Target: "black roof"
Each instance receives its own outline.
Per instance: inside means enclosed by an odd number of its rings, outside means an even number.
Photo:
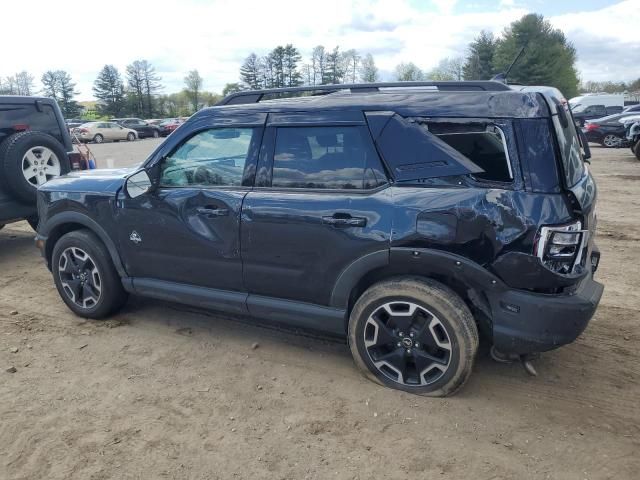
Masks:
[[[499,91],[438,91],[413,88],[395,90],[355,93],[340,91],[324,95],[274,99],[255,103],[215,106],[204,109],[194,115],[192,119],[208,116],[216,116],[228,113],[283,112],[333,110],[345,110],[378,111],[391,110],[403,116],[412,116],[499,118],[525,118],[549,116],[549,108],[541,93],[515,91],[510,89]]]

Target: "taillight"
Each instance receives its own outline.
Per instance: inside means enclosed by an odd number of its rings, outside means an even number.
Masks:
[[[588,123],[586,124],[586,128],[588,131],[593,130],[600,128],[600,124]]]
[[[16,124],[14,125],[13,126],[13,130],[17,132],[30,130],[30,128],[28,124]]]
[[[582,257],[582,251],[587,239],[588,232],[582,229],[582,224],[579,220],[575,222],[567,225],[553,226],[545,226],[541,228],[534,248],[536,256],[540,259],[545,266],[556,273],[565,275],[573,273],[576,266],[579,265]]]
[[[85,170],[89,168],[86,161],[82,154],[78,152],[70,152],[68,156],[71,168],[72,171],[81,170]]]

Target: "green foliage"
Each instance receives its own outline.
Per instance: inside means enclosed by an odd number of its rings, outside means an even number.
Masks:
[[[578,75],[575,67],[576,55],[575,49],[572,44],[568,42],[563,32],[553,28],[549,21],[545,20],[542,15],[529,14],[512,23],[504,32],[503,37],[498,43],[493,61],[495,71],[502,72],[506,70],[515,58],[521,48],[525,46],[525,52],[510,72],[508,78],[510,82],[531,85],[546,85],[556,87],[568,98],[575,96],[578,91]]]
[[[155,103],[156,94],[163,88],[160,82],[161,78],[156,73],[154,68],[147,60],[137,60],[126,66],[127,89],[126,96],[128,108],[137,116],[141,117],[152,118],[157,110]]]
[[[200,109],[200,94],[202,89],[203,83],[203,79],[199,74],[198,70],[191,70],[184,79],[186,87],[185,91],[191,102],[192,106],[192,114]]]
[[[239,83],[227,83],[223,89],[222,93],[223,97],[229,95],[229,94],[238,92],[243,90],[243,86]]]
[[[495,74],[493,63],[494,56],[498,42],[494,38],[491,32],[481,31],[479,36],[469,45],[469,54],[463,68],[463,74],[464,80],[490,80]]]
[[[407,63],[401,63],[396,66],[395,72],[397,81],[419,81],[424,80],[425,76],[422,70],[416,65],[412,61]]]
[[[440,61],[439,65],[434,69],[427,73],[426,78],[436,81],[459,81],[463,79],[463,70],[464,60],[460,57],[455,57],[453,58],[446,58]]]
[[[102,102],[98,106],[98,110],[101,115],[105,115],[109,117],[120,117],[123,113],[125,106],[124,84],[120,75],[116,67],[112,65],[105,65],[101,70],[94,82],[93,91],[96,98]]]
[[[60,70],[53,71],[49,70],[44,73],[41,79],[43,86],[43,92],[45,96],[55,99],[59,105],[62,112],[66,118],[78,116],[79,111],[79,107],[74,98],[77,94],[75,90],[76,84],[72,82],[72,78],[66,71]]]
[[[361,62],[359,74],[360,76],[360,81],[367,83],[373,83],[379,81],[379,76],[378,69],[375,63],[373,56],[369,53],[367,53]]]

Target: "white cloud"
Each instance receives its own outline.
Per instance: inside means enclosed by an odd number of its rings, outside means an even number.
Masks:
[[[465,4],[442,0],[431,0],[429,9],[408,0],[325,0],[321,3],[296,0],[231,2],[222,0],[143,1],[111,0],[107,3],[69,1],[31,0],[27,10],[21,2],[5,2],[2,7],[3,26],[0,30],[0,44],[12,48],[3,48],[0,77],[25,69],[36,76],[38,86],[41,74],[48,69],[68,70],[78,85],[79,99],[92,98],[91,87],[96,74],[105,63],[113,64],[123,73],[126,65],[136,59],[147,59],[155,65],[162,78],[167,92],[180,90],[186,71],[197,68],[205,79],[205,89],[220,91],[226,82],[237,81],[240,63],[251,51],[262,55],[278,44],[294,43],[306,58],[314,46],[322,44],[329,48],[338,45],[373,53],[380,70],[391,72],[400,61],[412,61],[425,69],[434,68],[443,57],[464,55],[468,44],[483,28],[497,33],[529,10],[511,5],[494,6],[492,11],[463,13]],[[565,31],[578,48],[579,66],[585,69],[584,78],[591,78],[591,72],[617,77],[628,70],[617,70],[627,52],[620,51],[617,58],[610,58],[608,74],[590,62],[581,50],[582,38],[603,38],[608,44],[633,40],[634,30],[633,20],[640,18],[640,1],[630,0],[619,5],[591,12],[552,17],[554,24]],[[584,44],[595,59],[596,44]]]

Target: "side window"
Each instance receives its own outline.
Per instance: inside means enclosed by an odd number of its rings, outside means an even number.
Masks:
[[[386,183],[386,178],[368,132],[363,127],[353,126],[328,127],[281,127],[277,129],[273,168],[272,186],[282,188],[333,189],[366,189],[375,188]]]
[[[513,181],[512,167],[508,153],[505,135],[502,129],[494,125],[479,123],[471,123],[467,125],[442,123],[444,124],[432,124],[428,126],[429,130],[441,140],[461,153],[485,172],[472,174],[475,179],[507,183]]]
[[[191,137],[177,148],[173,153],[164,160],[162,165],[161,186],[174,187],[198,185],[203,186],[241,186],[246,161],[254,130],[250,128],[221,128],[202,131]]]

